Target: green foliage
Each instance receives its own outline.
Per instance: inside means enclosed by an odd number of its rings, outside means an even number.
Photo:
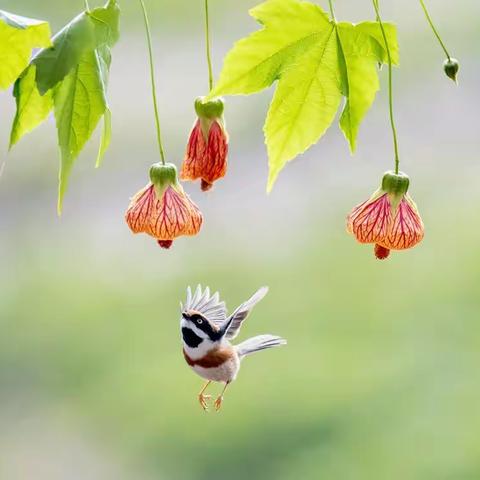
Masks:
[[[28,68],[17,81],[14,90],[17,106],[17,112],[12,126],[11,147],[24,135],[40,124],[54,108],[61,156],[59,183],[58,212],[61,212],[63,198],[67,187],[68,179],[75,161],[82,149],[93,133],[100,119],[104,117],[103,133],[97,161],[99,165],[110,143],[111,131],[111,115],[108,108],[106,95],[111,58],[110,49],[118,39],[119,9],[115,0],[110,0],[107,5],[79,15],[61,30],[53,39],[53,47],[41,51],[32,61]]]
[[[111,126],[111,112],[107,105],[103,117],[104,121],[102,131],[101,141],[99,151],[97,156],[96,165],[97,169],[101,164],[105,154],[110,144],[111,138],[112,127]]]
[[[115,2],[110,2],[107,6],[94,9],[90,12],[84,12],[77,17],[56,34],[53,40],[53,47],[40,52],[32,62],[37,66],[37,84],[39,91],[42,95],[63,80],[81,62],[84,55],[103,45],[113,46],[118,37],[119,10]]]
[[[28,64],[31,54],[33,48],[46,47],[51,46],[50,33],[50,28],[47,22],[19,16],[0,10],[0,90],[8,88],[18,77]]]
[[[35,80],[36,72],[36,66],[32,65],[27,69],[15,83],[13,91],[17,106],[16,115],[14,119],[10,137],[10,148],[19,141],[22,136],[35,128],[45,120],[53,107],[52,91],[48,91],[42,97],[38,91]]]
[[[219,81],[209,97],[231,94],[252,94],[267,88],[277,81],[277,87],[267,117],[264,129],[269,158],[269,170],[268,191],[272,188],[279,173],[287,163],[319,140],[332,123],[343,96],[346,100],[340,120],[340,125],[353,153],[360,124],[371,105],[379,88],[376,64],[387,62],[387,55],[379,24],[375,22],[365,22],[357,25],[331,20],[320,7],[311,3],[294,0],[270,0],[252,9],[250,13],[264,28],[237,42],[226,57]],[[395,26],[386,23],[385,28],[394,63],[398,63],[398,49]]]
[[[79,63],[65,78],[58,87],[54,96],[54,109],[62,160],[60,170],[59,201],[59,210],[67,186],[67,182],[75,159],[95,129],[107,107],[106,100],[101,78],[97,54],[95,51],[89,51],[80,58]]]

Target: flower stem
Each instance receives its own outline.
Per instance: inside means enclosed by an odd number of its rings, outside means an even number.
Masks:
[[[334,22],[336,22],[335,11],[334,12],[333,0],[329,0],[329,5],[331,17]]]
[[[139,0],[143,13],[145,28],[147,39],[148,49],[149,55],[150,73],[151,81],[152,97],[154,109],[155,119],[157,134],[157,138],[161,159],[163,164],[165,164],[165,155],[163,147],[161,135],[161,131],[158,108],[156,92],[156,87],[153,56],[152,49],[152,42],[150,29],[149,24],[148,17],[145,5],[143,0]]]
[[[398,144],[397,135],[394,117],[393,108],[393,80],[392,63],[391,54],[388,42],[383,23],[380,16],[378,0],[372,0],[373,5],[376,13],[377,20],[379,23],[382,34],[385,44],[387,54],[388,62],[388,77],[389,99],[389,113],[392,132],[394,146],[395,158],[395,173],[398,174],[399,172],[399,165],[400,161],[399,159]]]
[[[209,19],[209,9],[208,0],[204,0],[205,14],[205,27],[206,55],[208,67],[209,83],[209,90],[212,90],[214,81],[213,78],[212,63],[211,59],[210,42]]]
[[[450,55],[437,30],[433,23],[425,4],[423,0],[419,0],[426,17],[427,20],[433,32],[438,40],[448,59],[449,60],[451,59]]]
[[[84,3],[86,12],[89,12],[90,10],[88,0],[84,0]]]

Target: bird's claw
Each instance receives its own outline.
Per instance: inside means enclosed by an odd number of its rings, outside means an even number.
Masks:
[[[210,395],[204,395],[202,391],[198,396],[198,400],[203,410],[207,412],[209,411],[209,406],[207,402],[207,401],[211,400],[212,396]],[[223,394],[220,394],[216,399],[213,404],[214,407],[217,412],[221,409],[223,402]]]
[[[200,404],[204,411],[208,411],[209,408],[208,407],[207,400],[209,400],[211,399],[211,395],[207,395],[199,394],[198,399]]]
[[[223,395],[219,395],[221,396],[218,396],[214,403],[215,410],[218,412],[221,408],[223,401]]]

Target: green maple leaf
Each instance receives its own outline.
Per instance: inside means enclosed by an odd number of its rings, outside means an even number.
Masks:
[[[32,130],[46,119],[53,107],[53,100],[51,90],[41,97],[35,83],[36,70],[36,66],[29,66],[15,83],[13,91],[17,107],[10,137],[10,148],[19,141],[22,136]]]
[[[107,108],[107,104],[102,82],[98,57],[96,51],[89,51],[84,54],[75,68],[66,76],[57,89],[54,95],[54,109],[62,160],[60,170],[59,181],[59,211],[66,190],[68,179],[75,160],[87,141],[91,136]]]
[[[37,74],[36,78],[38,90],[42,95],[64,79],[67,74],[78,65],[84,54],[97,48],[102,45],[112,46],[119,38],[119,10],[115,1],[111,1],[104,7],[100,7],[88,12],[81,13],[53,37],[53,47],[42,51],[31,61],[37,68]]]
[[[251,10],[250,14],[262,25],[263,29],[236,43],[225,59],[219,82],[208,97],[232,94],[251,94],[267,88],[277,81],[277,87],[267,117],[264,129],[269,159],[269,177],[267,190],[270,191],[279,173],[287,163],[319,140],[332,123],[344,97],[345,102],[339,124],[353,153],[360,124],[371,105],[379,88],[376,65],[387,61],[387,54],[380,27],[377,22],[366,22],[356,25],[344,22],[336,23],[318,6],[308,2],[295,0],[268,0]],[[398,47],[395,27],[390,24],[384,24],[393,63],[398,64]]]
[[[104,120],[102,137],[96,164],[98,167],[110,143],[111,131],[111,117],[106,95],[111,58],[110,49],[118,39],[119,10],[115,0],[110,0],[105,7],[100,7],[79,15],[53,37],[53,47],[40,51],[17,81],[14,88],[17,110],[11,132],[10,145],[12,146],[24,135],[36,127],[54,110],[61,156],[59,180],[58,212],[61,212],[63,200],[72,168],[77,157],[95,130],[102,116]]]
[[[96,54],[100,71],[100,78],[103,92],[106,92],[108,83],[110,66],[111,64],[111,55],[110,48],[104,44],[96,50]],[[104,120],[100,146],[99,151],[97,156],[96,167],[99,167],[110,144],[111,138],[111,113],[105,98],[105,108],[103,116],[103,120]],[[116,42],[119,36],[117,36],[114,41]]]
[[[0,89],[6,89],[14,82],[26,67],[28,65],[33,48],[39,48],[51,46],[50,34],[50,28],[47,22],[19,16],[0,10]]]

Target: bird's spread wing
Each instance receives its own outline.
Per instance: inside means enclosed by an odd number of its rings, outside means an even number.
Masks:
[[[210,290],[207,286],[203,292],[201,285],[198,285],[193,295],[190,286],[187,289],[187,296],[185,306],[181,305],[182,313],[190,310],[194,310],[200,313],[211,322],[219,326],[225,322],[226,318],[226,310],[225,303],[219,299],[219,293],[217,292],[210,296]]]
[[[232,314],[227,321],[227,323],[231,322],[226,333],[226,338],[231,339],[235,338],[238,334],[240,330],[242,324],[252,309],[258,302],[264,298],[268,291],[268,287],[261,287],[252,297],[245,302],[240,305]]]

